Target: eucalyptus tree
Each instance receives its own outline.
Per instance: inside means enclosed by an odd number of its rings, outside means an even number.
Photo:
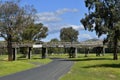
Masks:
[[[71,42],[77,42],[78,40],[78,38],[79,32],[71,27],[67,27],[69,28],[62,28],[60,32],[60,37],[61,41],[69,42],[73,43]],[[75,57],[74,53],[75,55],[75,48],[71,47],[68,49],[67,48],[67,52],[69,52],[69,57],[72,58],[70,57]],[[65,50],[65,52],[66,52],[66,51]]]
[[[95,30],[97,35],[98,35],[99,38],[102,34],[106,34],[107,36],[108,37],[104,40],[107,41],[107,42],[112,39],[113,43],[114,52],[113,53],[113,59],[116,60],[118,59],[117,53],[118,41],[120,37],[120,25],[119,27],[120,19],[120,0],[85,0],[85,4],[88,9],[88,15],[86,12],[85,16],[86,17],[81,20],[81,21],[84,26],[85,29],[91,31]]]
[[[20,36],[22,42],[28,41],[27,42],[29,41],[32,42],[39,41],[43,38],[45,38],[48,34],[47,35],[48,29],[48,28],[41,23],[36,24],[34,23],[31,24],[27,26],[29,27],[26,27],[26,29],[24,29],[22,33],[21,32]]]
[[[78,38],[79,32],[71,27],[67,27],[69,28],[62,28],[60,31],[60,37],[61,41],[70,42],[77,42]]]
[[[26,28],[26,26],[30,24],[32,21],[33,23],[33,17],[36,11],[32,6],[25,6],[21,7],[19,4],[19,1],[15,1],[9,0],[11,1],[1,1],[0,4],[0,36],[4,38],[7,42],[8,58],[9,61],[12,61],[13,59],[12,54],[13,56],[12,51],[12,42],[14,37],[16,37],[16,34],[20,34],[18,33],[23,31],[22,30]]]
[[[58,42],[60,41],[56,38],[53,38],[53,40],[52,38],[50,42]]]
[[[15,37],[15,40],[19,40],[18,41],[26,43],[26,42],[29,43],[27,42],[32,43],[30,42],[34,43],[32,42],[39,43],[41,39],[46,37],[48,34],[47,35],[48,29],[48,28],[41,23],[36,23],[38,24],[34,23],[32,23],[28,25],[17,37],[16,39]],[[24,54],[24,57],[27,57],[28,53],[27,55],[28,51],[27,53],[28,50],[24,47],[22,48],[20,48],[20,52]]]

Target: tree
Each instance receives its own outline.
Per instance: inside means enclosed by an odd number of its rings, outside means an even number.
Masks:
[[[53,38],[53,40],[52,38],[50,42],[58,42],[60,41],[56,38]]]
[[[66,28],[62,28],[60,32],[60,37],[61,41],[69,42],[73,43],[71,42],[77,42],[78,36],[79,35],[78,31],[72,28],[73,27],[70,27]],[[71,48],[67,49],[69,53],[69,57],[72,58],[76,57],[75,56],[75,48],[73,47],[69,47]]]
[[[60,37],[61,41],[70,42],[76,42],[78,38],[79,32],[71,27],[67,28],[62,28],[60,32]]]
[[[105,39],[105,43],[107,40],[107,42],[112,39],[113,43],[114,50],[113,55],[113,59],[116,60],[118,59],[117,53],[118,41],[120,37],[120,25],[119,27],[120,19],[120,0],[85,0],[86,7],[88,8],[89,13],[87,14],[85,14],[85,18],[82,19],[81,22],[84,26],[85,29],[91,31],[95,30],[97,35],[98,35],[99,38],[102,34],[106,34],[107,35],[107,39]]]
[[[29,6],[21,7],[19,6],[19,2],[17,2],[10,0],[12,1],[8,1],[0,2],[0,36],[4,38],[7,42],[8,58],[9,61],[12,61],[13,59],[12,48],[12,44],[13,38],[17,35],[15,34],[19,34],[19,32],[20,32],[28,25],[32,22],[33,22],[33,16],[35,13],[35,9],[33,7]]]
[[[19,37],[19,39],[17,38],[19,40],[23,42],[40,42],[41,39],[46,37],[47,36],[48,28],[46,27],[41,23],[36,24],[34,23],[29,24],[31,25],[27,25],[29,26],[25,28],[21,33]],[[21,52],[24,53],[25,58],[27,56],[26,51],[27,53],[27,49],[25,48],[21,48]]]
[[[26,41],[33,41],[31,42],[35,41],[39,41],[43,38],[45,38],[48,34],[47,35],[48,30],[49,29],[42,24],[43,23],[35,24],[33,23],[31,24],[25,29],[23,31],[20,35],[20,37],[23,42]]]

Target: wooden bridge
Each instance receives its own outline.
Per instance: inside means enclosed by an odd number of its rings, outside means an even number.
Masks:
[[[54,48],[55,47],[59,48],[60,47],[65,48],[69,48],[71,50],[70,53],[71,55],[72,53],[72,57],[76,57],[77,56],[77,52],[78,48],[90,49],[91,47],[91,49],[95,47],[102,47],[103,48],[103,52],[105,52],[105,47],[106,49],[107,45],[103,45],[103,41],[102,41],[98,40],[100,41],[95,41],[81,42],[71,42],[73,43],[69,42],[49,42],[35,43],[18,43],[14,42],[12,43],[13,53],[13,60],[16,60],[17,50],[18,48],[25,47],[28,49],[28,54],[27,52],[28,55],[27,56],[29,60],[31,58],[32,50],[32,49],[37,48],[41,48],[42,50],[42,58],[46,58],[46,57],[48,53],[48,48],[53,47]],[[0,48],[7,48],[7,43],[5,42],[1,42],[0,44]]]
[[[90,48],[100,46],[102,47],[103,46],[103,42],[101,41],[94,41],[90,42],[71,42],[73,43],[69,42],[50,42],[36,43],[21,43],[13,42],[12,45],[13,48],[26,47],[32,47],[30,48],[34,47],[32,48],[46,47],[63,47],[68,48],[66,47],[70,48],[69,47],[84,48]],[[2,47],[6,48],[7,47],[7,43],[5,42],[1,42],[0,44],[0,48],[4,48]]]

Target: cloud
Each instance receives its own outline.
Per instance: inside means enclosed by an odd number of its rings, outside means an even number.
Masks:
[[[89,34],[89,33],[83,33],[81,34],[78,37],[79,38],[79,41],[85,41],[85,40],[89,40],[89,39],[100,39],[100,40],[104,40],[104,38],[106,38],[107,36],[106,35],[103,35],[101,37],[98,37],[97,35],[95,35],[95,32],[93,32],[92,34]],[[94,34],[94,35],[93,35]]]
[[[93,36],[88,33],[89,34],[85,33],[83,33],[79,35],[79,41],[83,41],[91,39],[97,39],[97,36]]]
[[[78,12],[78,9],[74,8],[74,9],[62,8],[64,9],[60,9],[56,11],[56,15],[57,13],[58,15],[63,14],[67,12]]]
[[[59,15],[57,15],[53,12],[44,12],[42,13],[38,13],[37,16],[37,21],[35,22],[39,23],[50,22],[54,22],[62,20],[61,19],[61,18],[57,16]]]
[[[81,25],[68,24],[54,24],[50,23],[52,24],[45,24],[45,26],[47,26],[49,30],[49,33],[52,34],[59,32],[61,32],[59,31],[63,28],[74,27],[72,28],[78,31],[83,30],[84,30],[84,27]]]
[[[72,12],[70,13],[74,12],[78,12],[78,9],[74,8],[73,9],[63,8],[64,9],[59,9],[55,11],[51,12],[47,12],[37,13],[36,15],[38,16],[36,20],[36,23],[42,22],[40,23],[48,22],[46,23],[51,22],[57,22],[63,20],[61,19],[63,18],[59,17],[65,13]]]
[[[83,34],[79,36],[82,38],[87,39],[92,39],[93,37],[91,35],[87,34]]]
[[[43,23],[44,22],[55,22],[63,20],[62,19],[56,16],[41,16],[38,21],[39,22]]]

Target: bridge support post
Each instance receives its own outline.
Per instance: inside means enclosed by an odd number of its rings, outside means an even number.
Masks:
[[[89,48],[85,48],[85,57],[88,57],[89,52]]]
[[[105,47],[103,47],[103,57],[105,53]]]
[[[43,47],[42,48],[42,59],[45,59],[48,53],[48,49]]]
[[[28,49],[28,53],[27,58],[30,59],[31,59],[32,49],[30,46]]]
[[[13,48],[13,61],[17,60],[17,48]]]
[[[77,58],[78,49],[76,47],[75,50],[75,57]]]
[[[69,58],[75,58],[76,56],[76,48],[72,47],[70,47],[69,54]]]
[[[70,47],[69,50],[69,58],[72,58],[72,47]]]
[[[48,48],[46,48],[45,56],[48,57]]]

